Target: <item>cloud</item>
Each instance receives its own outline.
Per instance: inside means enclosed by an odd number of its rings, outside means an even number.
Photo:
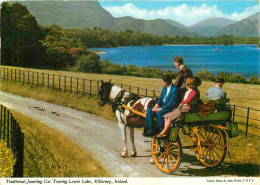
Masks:
[[[231,19],[238,20],[244,19],[260,11],[260,9],[259,5],[255,5],[255,6],[245,8],[245,11],[239,14],[240,13],[235,12],[232,14],[230,16]]]
[[[172,19],[188,26],[209,18],[218,17],[223,17],[235,20],[240,20],[246,18],[251,15],[260,11],[259,6],[257,5],[251,7],[245,8],[244,12],[239,13],[235,12],[231,14],[225,14],[221,12],[218,8],[217,4],[210,6],[204,3],[199,6],[189,6],[185,3],[178,6],[169,6],[162,9],[152,9],[150,10],[146,9],[142,9],[137,7],[131,3],[127,3],[121,6],[109,6],[103,7],[108,11],[115,17],[131,16],[136,18],[145,19],[159,19],[157,18],[166,19]]]

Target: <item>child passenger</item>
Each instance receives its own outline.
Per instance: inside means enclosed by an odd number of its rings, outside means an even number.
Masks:
[[[175,109],[171,112],[164,115],[165,121],[165,126],[162,132],[156,135],[155,137],[161,138],[162,137],[166,137],[167,135],[167,131],[169,130],[171,123],[171,121],[182,116],[182,112],[189,112],[192,108],[190,104],[189,106],[189,103],[200,98],[200,94],[197,88],[201,83],[200,79],[199,79],[195,77],[190,77],[186,79],[186,86],[187,90],[183,98],[181,103],[178,108]]]

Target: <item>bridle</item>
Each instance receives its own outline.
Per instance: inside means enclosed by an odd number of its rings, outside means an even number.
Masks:
[[[136,99],[140,99],[140,97],[138,95],[131,93],[130,94],[128,97],[124,97],[124,96],[127,91],[126,91],[122,89],[118,93],[113,99],[109,98],[110,95],[112,90],[113,85],[109,83],[111,85],[110,89],[110,93],[107,93],[107,95],[104,99],[104,88],[101,87],[98,94],[99,94],[100,98],[99,105],[102,106],[106,104],[107,103],[111,104],[113,112],[116,112],[114,111],[118,110],[122,111],[122,104],[126,104],[130,101]],[[105,85],[107,85],[106,83]]]

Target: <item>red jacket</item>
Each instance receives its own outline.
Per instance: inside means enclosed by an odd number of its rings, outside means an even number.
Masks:
[[[186,99],[185,101],[184,98],[186,94],[187,92],[188,94],[188,91],[186,92],[182,100],[182,104],[186,104],[188,105],[188,108],[189,109],[190,109],[190,105],[187,104],[189,103],[190,102],[197,99],[197,95],[196,91],[192,89],[189,93],[187,98]]]

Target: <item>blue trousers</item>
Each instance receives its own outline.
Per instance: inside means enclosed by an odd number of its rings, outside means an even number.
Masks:
[[[161,110],[157,112],[152,111],[152,108],[149,108],[146,113],[145,126],[145,128],[152,129],[157,129],[155,128],[163,129],[164,127],[164,119],[163,115],[164,115],[169,112],[171,111],[167,110]],[[157,126],[155,120],[153,119],[157,118]]]

